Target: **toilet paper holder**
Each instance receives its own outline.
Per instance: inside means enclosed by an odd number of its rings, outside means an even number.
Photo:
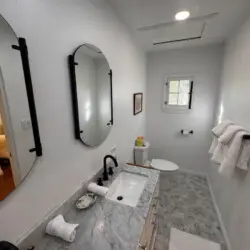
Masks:
[[[189,133],[187,134],[194,134],[194,131],[192,130],[188,131],[182,129],[181,132],[182,135],[186,134],[187,131]]]

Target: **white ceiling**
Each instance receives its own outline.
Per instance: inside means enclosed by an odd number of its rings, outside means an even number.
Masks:
[[[248,14],[250,15],[250,0],[106,0],[110,5],[118,14],[127,26],[143,48],[146,51],[178,48],[182,47],[197,46],[216,43],[222,43],[245,19]],[[181,10],[189,10],[192,18],[198,17],[196,21],[182,22],[173,22],[175,13]],[[153,43],[162,41],[180,39],[200,36],[204,22],[205,24],[205,29],[201,39],[183,42],[179,42],[168,44],[153,46]],[[138,28],[166,22],[171,22],[167,25],[163,25],[162,27],[145,31],[139,31]],[[212,13],[220,13],[212,18],[200,20],[199,17],[208,15]]]

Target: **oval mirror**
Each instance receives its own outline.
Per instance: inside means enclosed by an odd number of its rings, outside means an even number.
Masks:
[[[113,111],[112,88],[112,72],[109,66],[109,64],[106,58],[103,54],[100,49],[90,44],[84,44],[76,49],[76,50],[73,54],[69,56],[69,61],[71,80],[75,129],[75,138],[81,140],[85,145],[93,147],[101,144],[107,137],[113,124]]]
[[[21,183],[30,171],[34,164],[37,156],[42,155],[41,144],[37,148],[37,143],[40,144],[40,139],[36,117],[32,85],[28,60],[28,52],[25,40],[24,38],[18,38],[11,27],[0,14],[0,202]]]

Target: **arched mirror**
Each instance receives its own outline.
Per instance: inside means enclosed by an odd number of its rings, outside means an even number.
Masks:
[[[75,50],[74,54],[69,56],[69,62],[71,82],[73,106],[75,129],[75,138],[81,140],[85,145],[93,147],[101,144],[107,137],[113,124],[113,110],[112,87],[112,72],[106,58],[100,49],[90,44],[83,44]]]
[[[42,155],[42,150],[39,133],[36,114],[30,71],[28,57],[28,49],[24,38],[18,38],[11,27],[4,18],[0,14],[0,202],[20,184],[30,171],[34,164],[37,157]]]

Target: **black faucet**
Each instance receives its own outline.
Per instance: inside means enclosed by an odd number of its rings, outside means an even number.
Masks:
[[[106,155],[103,160],[103,165],[104,169],[103,176],[103,180],[105,181],[109,179],[108,177],[107,166],[107,160],[108,158],[112,159],[115,165],[115,167],[118,167],[118,164],[116,158],[111,155]]]

